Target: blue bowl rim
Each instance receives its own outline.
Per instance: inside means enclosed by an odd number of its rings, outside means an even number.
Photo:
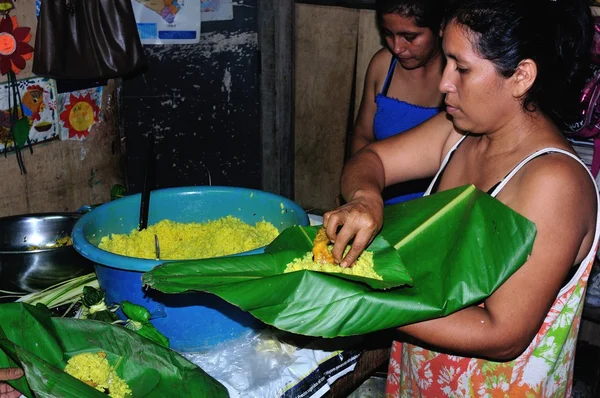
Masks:
[[[139,204],[141,193],[129,195],[101,205],[82,216],[76,223],[72,231],[73,246],[78,253],[97,264],[127,271],[147,272],[156,266],[173,260],[156,260],[135,258],[108,252],[99,248],[88,241],[84,233],[84,226],[93,217],[96,210],[107,206],[114,206],[115,203],[123,201],[135,201]],[[309,219],[307,213],[295,202],[285,197],[261,190],[237,187],[219,186],[188,186],[183,187],[156,189],[151,192],[151,200],[154,195],[181,194],[188,195],[210,192],[230,192],[252,194],[256,193],[280,201],[288,209],[296,213],[298,218],[298,225],[309,225]],[[237,255],[247,255],[258,254],[264,252],[264,246],[256,249],[236,254]]]

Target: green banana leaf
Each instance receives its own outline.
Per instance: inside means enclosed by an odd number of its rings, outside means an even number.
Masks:
[[[200,260],[188,260],[164,263],[156,267],[151,272],[144,274],[144,283],[151,286],[160,285],[161,289],[172,285],[173,292],[180,292],[182,287],[193,286],[195,290],[202,290],[218,286],[272,277],[280,279],[292,274],[283,274],[287,264],[311,251],[313,246],[313,241],[320,226],[309,227],[295,226],[285,230],[265,249],[265,253],[248,256],[237,256],[223,257]],[[356,275],[337,273],[322,274],[365,284],[375,289],[387,289],[399,286],[412,284],[411,279],[397,251],[382,237],[376,237],[367,250],[373,251],[374,269],[384,280],[380,280]]]
[[[300,334],[323,337],[347,336],[367,333],[443,316],[479,302],[489,296],[525,262],[531,252],[536,232],[534,224],[497,200],[468,185],[385,208],[383,228],[375,240],[391,243],[399,254],[413,281],[413,285],[381,290],[338,275],[307,271],[273,275],[276,270],[282,269],[290,258],[289,252],[294,245],[305,245],[305,238],[283,243],[277,239],[266,250],[272,257],[262,255],[200,260],[164,264],[144,274],[142,278],[146,285],[166,293],[180,293],[193,290],[210,292],[249,312],[262,321],[283,330]],[[212,274],[219,270],[222,274],[217,277],[204,277],[204,268],[212,268]],[[269,259],[268,272],[258,264]]]
[[[63,371],[69,358],[83,352],[106,351],[108,361],[115,367],[116,371],[128,384],[132,391],[132,397],[228,397],[227,390],[217,381],[208,375],[204,371],[175,352],[154,343],[123,327],[98,321],[52,317],[47,308],[21,303],[0,304],[0,368],[18,366],[24,370],[26,377],[8,383],[28,397],[59,397],[63,398],[102,397],[107,396],[69,375]]]

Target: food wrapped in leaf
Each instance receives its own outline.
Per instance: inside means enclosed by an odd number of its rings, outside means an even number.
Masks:
[[[117,376],[126,383],[132,398],[143,397],[194,397],[219,398],[228,396],[227,389],[198,367],[175,352],[159,345],[123,327],[99,321],[52,317],[46,308],[19,303],[0,304],[0,368],[19,366],[25,371],[25,377],[8,383],[27,396],[73,398],[90,397],[107,398],[105,394],[65,372],[68,360],[84,353],[102,354]],[[81,377],[91,371],[80,370],[71,371]],[[82,366],[83,356],[74,363]]]
[[[101,321],[111,323],[119,320],[119,318],[115,312],[117,308],[110,308],[106,305],[105,298],[105,292],[101,289],[90,286],[84,286],[83,288],[82,303],[83,309],[81,318]]]
[[[102,351],[94,353],[89,352],[77,354],[69,359],[64,370],[65,372],[101,392],[113,398],[124,398],[131,395],[132,391],[124,380],[120,378],[113,367],[111,366],[106,358],[106,353]]]
[[[443,316],[479,302],[490,295],[528,259],[536,233],[535,225],[499,201],[471,185],[467,185],[418,199],[384,208],[384,227],[367,249],[373,252],[374,271],[382,277],[382,281],[352,275],[306,271],[282,273],[288,263],[312,249],[312,242],[319,227],[293,227],[286,230],[260,255],[211,259],[163,264],[144,274],[143,282],[148,286],[166,293],[178,293],[195,290],[213,293],[249,312],[262,321],[283,330],[306,335],[332,337],[362,334]]]
[[[374,271],[374,267],[373,252],[366,250],[360,255],[352,266],[348,267],[343,267],[327,260],[324,254],[326,251],[331,258],[332,245],[327,245],[323,248],[319,248],[315,245],[312,252],[308,252],[302,257],[296,258],[286,265],[284,273],[308,270],[339,274],[339,273],[353,275],[378,280],[384,279]],[[317,234],[317,238],[324,229],[321,228]],[[347,246],[344,255],[349,251],[350,246]],[[315,254],[315,248],[317,248],[318,254]]]

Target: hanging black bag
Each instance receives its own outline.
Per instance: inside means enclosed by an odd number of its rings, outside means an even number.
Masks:
[[[36,75],[58,79],[108,79],[140,73],[146,68],[147,62],[139,36],[132,6],[131,0],[42,0],[36,36],[36,41],[33,64],[33,71]]]

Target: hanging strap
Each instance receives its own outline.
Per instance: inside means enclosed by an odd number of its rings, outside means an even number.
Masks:
[[[391,78],[395,69],[395,64],[396,66],[397,59],[392,54],[392,57],[386,78],[381,94],[385,96],[387,96],[388,91],[391,84]]]
[[[437,192],[438,186],[439,188],[441,174],[443,173],[447,165],[455,151],[468,135],[464,135],[448,152],[445,157],[438,171],[434,177],[426,191],[425,190],[424,196],[429,196],[433,191],[433,193]]]
[[[562,149],[552,147],[548,147],[537,151],[528,156],[524,159],[509,173],[507,175],[493,191],[490,195],[495,197],[514,176],[518,171],[530,161],[542,155],[550,153],[560,153],[568,156],[572,158],[582,165],[586,170],[592,179],[595,180],[593,176],[580,158],[573,154],[569,152]]]

